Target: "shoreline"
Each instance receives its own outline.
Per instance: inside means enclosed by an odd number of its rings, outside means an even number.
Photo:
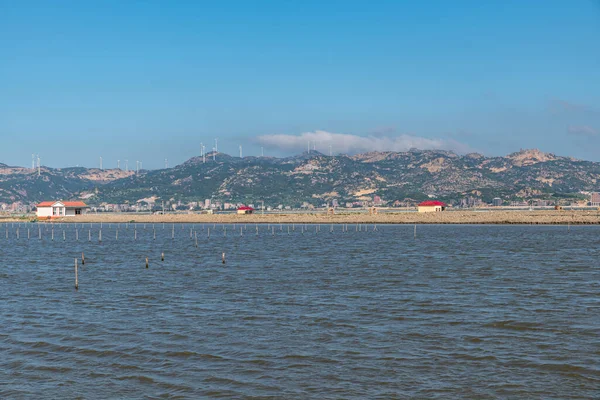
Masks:
[[[249,215],[227,214],[169,214],[163,215],[143,214],[139,215],[133,214],[108,213],[100,214],[88,214],[75,217],[65,217],[52,220],[52,222],[69,223],[175,223],[252,224],[450,224],[531,225],[600,225],[600,210],[582,210],[568,211],[544,210],[542,211],[449,211],[433,213],[403,212],[396,213],[390,212],[373,215],[365,213],[354,213],[330,215],[325,213],[287,214],[255,214]],[[27,219],[23,218],[0,218],[0,223],[11,222],[23,222],[36,221],[35,217]]]

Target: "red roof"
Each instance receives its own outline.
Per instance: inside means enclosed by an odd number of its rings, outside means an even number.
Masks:
[[[65,206],[66,207],[87,207],[87,206],[84,202],[78,201],[73,201],[69,202],[62,202]]]
[[[440,201],[425,201],[417,205],[420,206],[440,206],[444,207],[448,206],[444,203]]]
[[[87,207],[87,206],[84,202],[78,201],[60,201],[66,207]],[[50,207],[59,202],[59,201],[45,201],[40,203],[35,207]]]
[[[241,206],[237,209],[240,210],[255,210],[251,207],[247,206]]]

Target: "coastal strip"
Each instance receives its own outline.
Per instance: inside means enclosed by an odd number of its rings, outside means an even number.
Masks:
[[[244,224],[508,224],[576,225],[593,225],[600,224],[600,210],[560,210],[514,211],[499,210],[497,211],[450,211],[426,213],[410,212],[389,212],[376,214],[360,213],[340,213],[333,215],[325,213],[295,213],[239,215],[235,214],[167,214],[163,215],[145,214],[94,213],[73,217],[63,217],[51,221],[65,223],[125,223],[129,222],[146,223],[167,223]],[[24,219],[13,219],[0,219],[0,222],[24,222]]]

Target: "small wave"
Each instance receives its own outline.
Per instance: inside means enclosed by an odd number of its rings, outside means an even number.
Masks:
[[[120,376],[115,378],[118,380],[134,380],[145,383],[155,383],[155,380],[150,377],[142,375],[129,375],[125,376]]]
[[[39,365],[36,365],[32,366],[27,366],[23,368],[30,370],[43,371],[62,373],[66,373],[72,371],[73,369],[69,367],[61,366]]]
[[[523,331],[540,331],[545,329],[542,324],[531,322],[521,322],[513,320],[503,320],[501,321],[496,321],[487,323],[483,325],[484,327],[493,328],[512,330]]]
[[[470,360],[475,361],[495,361],[498,359],[494,356],[490,355],[485,355],[479,356],[466,353],[459,353],[455,354],[450,354],[451,357],[454,357],[458,359]]]

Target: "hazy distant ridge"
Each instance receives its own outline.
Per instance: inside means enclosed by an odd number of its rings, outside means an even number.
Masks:
[[[579,160],[533,150],[525,150],[502,157],[485,157],[479,154],[458,155],[447,151],[424,151],[414,150],[407,152],[373,152],[349,156],[342,155],[330,157],[317,152],[306,153],[287,158],[253,157],[240,158],[218,153],[214,162],[211,153],[203,164],[201,157],[195,157],[173,168],[140,172],[78,168],[53,169],[43,167],[39,177],[37,170],[0,164],[0,202],[11,203],[18,201],[30,203],[51,199],[65,199],[85,197],[90,204],[135,202],[141,199],[187,201],[202,201],[207,198],[231,202],[256,203],[260,200],[272,205],[282,204],[293,206],[308,202],[316,205],[335,199],[341,204],[351,201],[367,200],[376,195],[388,202],[408,199],[419,200],[429,195],[452,201],[467,196],[473,196],[489,200],[496,196],[507,198],[539,198],[555,194],[562,195],[598,189],[600,177],[600,163]]]

